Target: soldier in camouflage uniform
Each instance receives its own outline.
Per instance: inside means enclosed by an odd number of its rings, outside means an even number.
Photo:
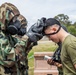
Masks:
[[[5,3],[1,5],[0,8],[0,75],[26,75],[26,74],[28,75],[27,71],[23,71],[28,69],[28,63],[25,63],[28,61],[27,58],[28,51],[26,51],[26,47],[28,50],[27,45],[27,41],[28,37],[25,35],[26,36],[22,37],[26,32],[26,29],[27,23],[26,19],[22,16],[17,8],[17,6],[16,8],[13,4],[9,3]]]

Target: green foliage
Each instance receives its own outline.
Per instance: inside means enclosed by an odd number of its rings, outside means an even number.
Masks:
[[[74,25],[72,25],[68,27],[68,30],[71,34],[76,36],[76,29]]]
[[[73,23],[75,24],[73,24],[76,29],[76,22]]]
[[[69,20],[69,16],[64,14],[58,14],[58,15],[54,17],[54,18],[58,20],[61,24],[66,26],[69,32],[70,33],[76,36],[76,23],[75,21],[72,25],[72,21]]]
[[[53,18],[57,19],[61,24],[63,24],[70,25],[71,23],[70,19],[69,21],[69,16],[68,15],[60,14],[59,14]]]

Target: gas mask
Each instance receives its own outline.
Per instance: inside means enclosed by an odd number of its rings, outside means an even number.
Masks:
[[[14,17],[9,23],[6,30],[9,34],[13,35],[17,34],[23,36],[25,33],[26,35],[26,24],[22,24],[17,18],[18,17]],[[24,21],[25,21],[25,20],[24,19]]]

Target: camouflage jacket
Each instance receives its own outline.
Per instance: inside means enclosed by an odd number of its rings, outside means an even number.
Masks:
[[[9,66],[12,62],[13,61],[17,60],[15,58],[16,53],[15,55],[15,49],[18,45],[19,49],[19,50],[23,50],[23,47],[25,50],[27,40],[26,42],[26,40],[22,41],[24,40],[21,41],[20,39],[13,37],[10,35],[6,36],[3,32],[0,32],[0,63],[1,65],[5,65]],[[8,64],[8,62],[9,62],[9,63]]]

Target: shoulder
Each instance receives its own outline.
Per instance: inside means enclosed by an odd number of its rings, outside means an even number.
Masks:
[[[68,35],[65,39],[63,43],[63,45],[68,46],[74,43],[76,43],[76,37],[72,35]]]
[[[71,46],[76,46],[76,37],[72,35],[69,36],[68,45]]]
[[[76,37],[72,35],[70,35],[67,37],[67,41],[65,41],[65,47],[68,52],[71,51],[69,52],[73,51],[72,52],[75,51],[76,51]]]

